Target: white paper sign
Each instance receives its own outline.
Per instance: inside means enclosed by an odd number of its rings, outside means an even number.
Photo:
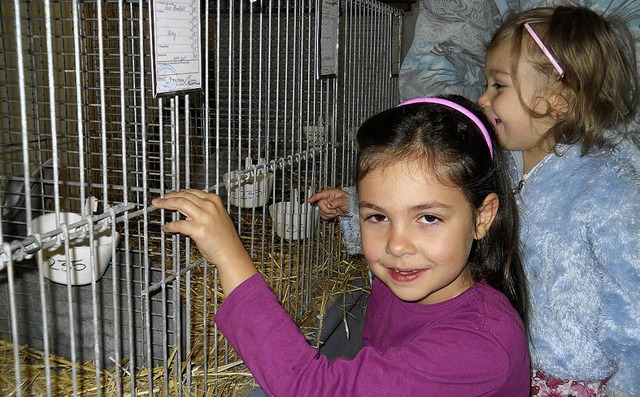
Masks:
[[[202,89],[201,34],[201,15],[200,0],[155,0],[150,2],[151,12],[152,51],[153,57],[153,86],[154,96],[171,94]]]
[[[339,4],[339,0],[319,0],[320,6],[319,29],[319,77],[335,77],[338,73],[338,40]]]

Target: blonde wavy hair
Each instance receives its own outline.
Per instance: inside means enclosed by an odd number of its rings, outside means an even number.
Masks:
[[[552,149],[558,144],[581,144],[583,156],[595,148],[610,146],[611,142],[607,137],[605,131],[628,121],[634,117],[639,99],[634,38],[625,22],[614,16],[604,17],[584,7],[569,7],[562,6],[536,8],[512,14],[494,34],[487,48],[487,54],[506,44],[511,46],[510,73],[518,77],[518,63],[521,56],[526,56],[536,69],[550,77],[547,86],[538,89],[547,99],[559,94],[566,104],[560,113],[554,114],[558,121],[546,134],[541,141],[549,144]],[[531,26],[564,70],[564,76],[559,76],[552,64],[525,29],[525,22]],[[535,118],[547,117],[558,110],[550,103],[546,112],[539,113],[527,106],[521,94],[517,79],[513,80],[523,106]]]

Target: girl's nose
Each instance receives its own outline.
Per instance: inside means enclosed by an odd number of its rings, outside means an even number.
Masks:
[[[414,254],[416,251],[416,246],[413,240],[413,234],[406,227],[398,226],[393,226],[389,233],[386,248],[386,252],[391,255],[399,257],[406,254]]]
[[[490,107],[490,99],[488,94],[488,90],[485,90],[478,100],[478,104],[483,111],[484,112],[486,112],[486,109]]]

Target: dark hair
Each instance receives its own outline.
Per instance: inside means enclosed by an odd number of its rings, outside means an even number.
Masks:
[[[611,146],[616,143],[608,140],[604,132],[634,118],[639,99],[635,49],[633,36],[625,22],[621,19],[612,15],[604,17],[584,7],[573,7],[559,6],[534,8],[511,15],[494,34],[487,48],[488,54],[505,44],[511,46],[510,74],[517,76],[518,59],[525,53],[537,69],[551,77],[549,87],[543,87],[548,98],[553,93],[563,97],[569,105],[568,112],[559,115],[557,124],[547,132],[545,141],[554,145],[581,143],[583,155],[595,148]],[[557,75],[552,65],[523,27],[528,22],[565,71],[564,79],[556,80]],[[533,117],[545,117],[550,113],[538,113],[528,108],[520,94],[520,101]],[[514,77],[514,84],[519,93],[518,80]]]
[[[517,208],[510,187],[506,155],[497,145],[493,128],[476,105],[460,96],[445,96],[444,98],[456,103],[471,111],[479,118],[490,133],[495,154],[492,160],[486,141],[477,125],[468,117],[456,110],[441,104],[419,103],[400,106],[382,112],[366,120],[358,130],[357,137],[359,148],[356,178],[360,182],[369,172],[405,159],[418,159],[444,184],[460,188],[471,205],[474,215],[490,193],[496,193],[499,199],[499,207],[496,218],[483,239],[474,241],[468,262],[472,276],[475,281],[483,280],[507,296],[522,318],[526,322],[528,299],[525,278],[519,253]]]

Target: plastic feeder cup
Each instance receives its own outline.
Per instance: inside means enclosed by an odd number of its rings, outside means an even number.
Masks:
[[[121,236],[116,231],[114,243],[110,229],[108,229],[94,234],[93,249],[95,266],[91,265],[91,249],[87,232],[83,239],[77,239],[70,241],[69,262],[65,254],[64,244],[43,250],[44,264],[44,276],[53,282],[66,285],[68,281],[67,274],[70,270],[71,285],[77,286],[90,284],[92,280],[91,272],[93,268],[96,280],[100,279],[106,271],[111,260],[113,244],[117,245]],[[33,232],[42,234],[52,230],[56,229],[55,213],[49,213],[36,218],[32,222]],[[61,212],[60,217],[60,223],[71,224],[81,221],[81,216],[76,213]]]
[[[227,190],[230,203],[236,207],[245,208],[254,208],[264,206],[269,200],[270,194],[273,187],[273,172],[259,174],[254,178],[250,178],[245,181],[237,182],[235,171],[231,174],[231,183],[228,183],[228,174],[224,174],[225,186]]]
[[[320,217],[319,208],[306,203],[302,204],[295,202],[279,202],[269,206],[269,210],[276,234],[281,238],[288,240],[298,240],[312,237],[315,230],[315,226],[319,221]]]

